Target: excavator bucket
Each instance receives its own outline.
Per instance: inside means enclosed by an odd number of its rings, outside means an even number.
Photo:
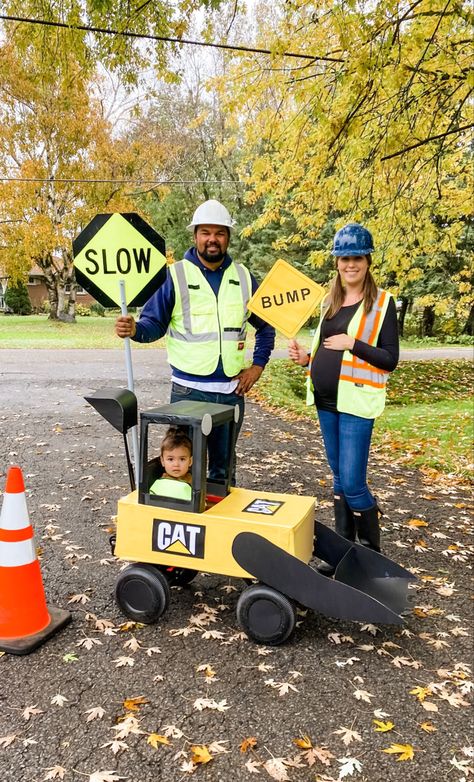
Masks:
[[[261,582],[277,590],[304,606],[329,617],[346,620],[388,624],[403,624],[403,619],[400,614],[407,606],[408,582],[416,579],[412,574],[382,555],[345,540],[322,525],[318,524],[319,535],[324,538],[326,530],[338,539],[333,541],[338,549],[339,559],[327,557],[327,561],[336,566],[335,579],[322,575],[308,565],[255,533],[240,533],[233,542],[233,555],[239,565]],[[323,551],[328,547],[328,540],[324,539]]]

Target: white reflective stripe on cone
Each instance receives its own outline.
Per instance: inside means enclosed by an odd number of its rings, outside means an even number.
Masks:
[[[29,526],[29,518],[25,495],[22,491],[21,493],[5,493],[3,497],[3,503],[0,515],[0,528],[7,529],[21,529]]]
[[[24,541],[10,542],[0,541],[0,567],[15,567],[30,564],[36,560],[36,552],[33,538]]]

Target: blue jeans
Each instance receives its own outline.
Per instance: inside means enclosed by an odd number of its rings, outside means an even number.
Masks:
[[[374,419],[367,419],[349,414],[327,411],[318,409],[318,416],[328,461],[334,477],[334,495],[343,494],[350,508],[357,511],[369,509],[376,503],[367,486],[367,468],[371,438],[374,423]]]
[[[210,480],[224,480],[228,471],[228,455],[230,432],[230,427],[227,423],[211,431],[208,437],[208,476]],[[237,429],[236,440],[239,435],[243,420],[245,405],[244,396],[233,393],[227,394],[203,391],[183,386],[173,382],[170,399],[170,403],[186,400],[212,403],[239,407],[240,414]],[[230,484],[236,486],[236,466],[234,453],[234,466]]]

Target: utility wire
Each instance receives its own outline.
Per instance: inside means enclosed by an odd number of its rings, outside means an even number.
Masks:
[[[197,41],[189,39],[169,37],[140,33],[136,33],[129,31],[122,31],[105,28],[101,28],[77,24],[69,24],[41,19],[37,19],[0,14],[0,19],[7,21],[13,21],[38,25],[90,32],[104,34],[117,35],[132,38],[153,40],[157,41],[175,43],[179,45],[188,45],[228,50],[245,53],[253,53],[270,55],[275,54],[283,57],[287,57],[311,60],[312,61],[326,61],[340,63],[345,61],[340,58],[335,58],[324,56],[316,56],[308,54],[289,52],[273,52],[269,49],[255,48],[226,44]]]
[[[242,183],[238,180],[232,179],[208,180],[157,180],[135,179],[73,179],[49,177],[50,178],[25,178],[2,176],[0,174],[0,182],[15,182],[36,183],[83,183],[100,184],[104,183],[111,184],[126,184],[153,185],[157,186],[164,185],[184,185],[203,184]]]

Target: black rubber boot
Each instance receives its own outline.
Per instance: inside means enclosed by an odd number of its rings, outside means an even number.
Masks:
[[[382,514],[376,502],[372,507],[362,511],[353,511],[354,520],[360,544],[376,551],[380,553],[380,535],[379,518]]]
[[[334,495],[335,531],[348,540],[355,541],[356,528],[353,513],[348,504],[344,495]]]
[[[354,518],[351,510],[344,496],[345,495],[334,495],[335,531],[343,537],[351,541],[355,541],[355,533],[356,531]],[[334,575],[335,568],[327,562],[321,561],[320,565],[317,567],[317,571],[323,575],[330,577]]]

